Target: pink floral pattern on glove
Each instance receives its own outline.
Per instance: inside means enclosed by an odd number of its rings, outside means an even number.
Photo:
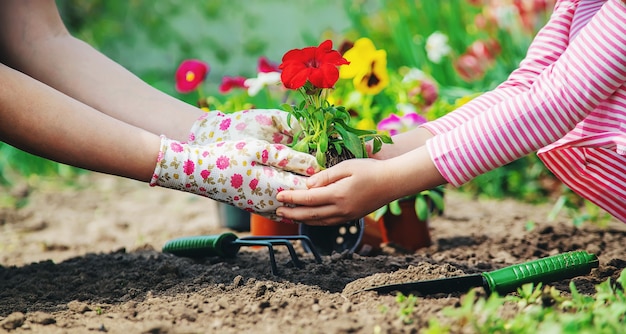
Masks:
[[[198,119],[194,124],[189,135],[189,143],[198,144],[207,144],[222,141],[230,141],[251,138],[259,139],[274,143],[290,144],[293,140],[293,134],[299,132],[299,126],[296,121],[290,126],[287,122],[287,113],[281,110],[275,109],[250,109],[228,114],[218,111],[213,111],[205,114]]]
[[[310,175],[319,169],[315,157],[308,154],[295,151],[281,144],[276,144],[261,140],[249,138],[245,140],[225,141],[202,145],[182,143],[162,137],[160,153],[150,185],[164,187],[193,193],[233,205],[244,210],[261,214],[277,221],[282,220],[275,215],[276,208],[283,205],[276,200],[276,193],[286,189],[305,189],[305,175]]]

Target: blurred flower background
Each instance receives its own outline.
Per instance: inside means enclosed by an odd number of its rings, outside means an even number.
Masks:
[[[391,132],[404,131],[415,124],[440,117],[503,81],[522,59],[533,37],[550,16],[555,0],[321,0],[293,1],[269,0],[256,2],[240,0],[222,1],[187,1],[173,0],[147,1],[66,0],[57,1],[65,21],[72,33],[91,44],[160,90],[208,110],[218,109],[227,112],[249,108],[276,108],[295,97],[280,85],[280,70],[276,67],[285,51],[331,39],[352,65],[341,68],[340,79],[329,100],[350,109],[355,127]],[[558,198],[559,208],[577,209],[587,204],[563,187],[543,166],[533,154],[484,175],[461,188],[478,196],[501,197],[507,196],[534,202]],[[0,143],[0,183],[8,184],[15,173],[26,175],[40,173],[72,175],[72,169],[32,157]],[[20,159],[29,159],[28,168],[19,163]],[[595,217],[578,214],[580,221]]]

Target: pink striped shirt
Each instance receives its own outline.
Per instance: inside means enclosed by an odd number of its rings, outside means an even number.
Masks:
[[[508,79],[492,91],[486,93],[448,115],[422,126],[437,135],[427,142],[427,147],[437,168],[450,184],[458,186],[481,174],[536,151],[547,167],[571,189],[604,209],[620,220],[626,223],[626,4],[620,0],[558,0],[550,20],[539,32],[530,46],[526,57]]]

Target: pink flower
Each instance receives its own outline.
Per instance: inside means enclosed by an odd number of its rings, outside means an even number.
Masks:
[[[408,113],[400,118],[397,114],[392,114],[388,117],[380,121],[377,126],[377,129],[383,131],[388,131],[391,136],[395,135],[402,132],[415,128],[417,126],[426,122],[426,119],[422,116],[416,113]]]
[[[195,134],[192,132],[191,132],[188,137],[188,141],[191,142],[193,142],[195,139]]]
[[[260,57],[258,61],[258,69],[257,67],[258,72],[263,73],[280,72],[280,70],[278,66],[278,64],[271,62],[265,57]]]
[[[237,150],[242,150],[246,145],[246,143],[242,141],[242,142],[235,143],[237,144],[235,146]]]
[[[314,167],[308,167],[306,171],[307,175],[311,175],[315,174],[315,170]]]
[[[239,131],[243,131],[247,128],[247,124],[245,122],[241,122],[241,123],[236,124],[235,129]]]
[[[432,81],[428,80],[424,80],[421,84],[421,94],[424,100],[425,105],[428,106],[432,105],[437,99],[439,96],[438,88]]]
[[[183,147],[180,143],[176,142],[172,142],[170,146],[170,147],[174,152],[178,153],[182,152],[184,148]]]
[[[210,70],[209,65],[204,62],[194,59],[190,59],[182,62],[178,68],[175,75],[176,83],[176,90],[181,93],[190,93],[198,87],[206,77]]]
[[[249,184],[250,189],[253,190],[257,188],[259,182],[258,179],[252,179]]]
[[[189,175],[193,174],[193,173],[195,169],[195,165],[193,161],[192,160],[188,160],[184,162],[183,166],[183,170],[185,173],[185,174]]]
[[[240,76],[233,77],[225,76],[222,78],[222,82],[219,87],[219,91],[221,94],[225,94],[236,88],[239,89],[247,89],[245,82],[247,78]]]
[[[266,125],[271,126],[273,123],[272,118],[266,115],[260,114],[255,116],[255,120],[258,124],[262,125]]]
[[[276,189],[278,194],[280,192],[282,191],[286,189],[283,189],[285,188],[279,187]]]
[[[203,179],[207,179],[210,175],[212,173],[208,170],[202,170],[200,174]]]
[[[275,143],[279,143],[283,140],[285,136],[283,134],[279,133],[274,133],[272,139],[273,142]],[[291,140],[290,141],[291,143]]]
[[[219,129],[222,131],[226,131],[230,127],[231,121],[231,119],[229,118],[225,118],[225,119],[221,121],[219,125]]]
[[[230,164],[230,161],[228,157],[226,156],[221,156],[217,159],[216,164],[216,165],[219,169],[224,170],[228,168]]]
[[[240,188],[242,186],[243,182],[243,178],[241,174],[234,174],[231,178],[231,186],[236,189]]]
[[[263,170],[264,174],[269,177],[273,177],[274,175],[274,169],[269,167],[264,167]]]
[[[263,150],[262,153],[261,158],[262,156],[262,163],[266,164],[269,158],[269,154],[268,150]]]
[[[164,155],[164,152],[163,151],[159,151],[157,158],[157,160],[155,161],[159,162],[163,159]]]
[[[289,162],[289,160],[288,159],[285,159],[281,160],[278,164],[278,166],[283,167],[285,167]]]

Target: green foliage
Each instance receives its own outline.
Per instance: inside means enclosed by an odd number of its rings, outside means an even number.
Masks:
[[[373,220],[377,220],[384,216],[388,212],[397,216],[401,214],[402,210],[400,206],[400,201],[413,200],[415,204],[414,206],[417,218],[423,221],[427,221],[433,214],[442,213],[445,207],[444,196],[444,186],[440,186],[433,189],[423,191],[416,195],[396,200],[380,208],[374,212]]]
[[[500,296],[494,293],[488,297],[478,297],[475,289],[470,290],[462,299],[459,307],[446,307],[443,311],[448,318],[445,323],[432,319],[422,333],[454,333],[461,332],[484,333],[577,333],[621,333],[626,325],[626,297],[624,290],[626,283],[626,269],[614,283],[609,279],[597,285],[595,295],[591,296],[579,293],[574,283],[570,282],[571,295],[564,294],[549,286],[528,284],[521,287],[516,295]],[[515,310],[504,313],[503,309]]]
[[[352,23],[353,34],[363,37],[369,37],[378,44],[392,47],[387,48],[390,67],[397,68],[401,66],[407,66],[419,68],[436,79],[444,87],[463,87],[478,91],[484,91],[492,88],[514,70],[525,54],[534,32],[524,32],[517,17],[510,17],[510,26],[505,28],[477,27],[476,22],[478,15],[483,15],[485,9],[481,6],[471,5],[467,0],[418,1],[420,0],[350,1],[345,0],[345,10]],[[451,57],[461,55],[474,41],[493,38],[498,40],[502,51],[493,67],[479,80],[471,82],[464,81],[455,70],[450,58],[446,58],[440,62],[434,62],[428,59],[425,46],[428,37],[436,31],[441,32],[448,36],[449,44],[452,49]],[[540,18],[541,23],[546,20],[548,14]]]
[[[289,113],[288,122],[293,118],[300,124],[302,130],[293,136],[300,140],[293,142],[292,149],[307,153],[315,153],[318,164],[327,168],[327,152],[336,152],[338,156],[345,156],[357,158],[363,158],[367,156],[365,141],[373,140],[374,153],[378,151],[383,143],[391,143],[390,136],[379,134],[374,130],[363,130],[355,128],[349,125],[351,117],[348,111],[342,106],[334,106],[329,103],[326,96],[327,90],[314,87],[308,82],[298,90],[304,98],[300,105],[294,106],[285,103],[282,108]],[[349,151],[344,154],[344,150]]]
[[[33,175],[48,176],[53,176],[58,177],[63,180],[69,180],[77,174],[84,172],[84,170],[61,164],[30,154],[4,143],[0,142],[0,186],[11,186]]]
[[[396,303],[400,306],[397,314],[401,321],[405,324],[409,324],[413,323],[412,317],[416,306],[418,302],[418,298],[411,294],[406,296],[401,293],[396,294]]]

